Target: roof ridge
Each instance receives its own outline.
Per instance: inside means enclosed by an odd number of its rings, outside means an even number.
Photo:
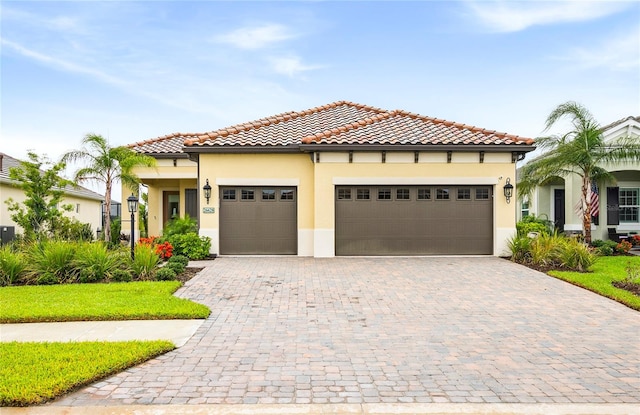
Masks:
[[[600,127],[600,130],[604,132],[605,131],[612,128],[631,120],[635,120],[636,122],[640,122],[640,116],[635,116],[631,115],[620,119],[604,126]]]
[[[196,134],[194,139],[186,139],[183,145],[188,146],[198,143],[203,143],[207,140],[211,139],[215,139],[219,137],[225,137],[230,134],[234,134],[288,121],[330,109],[345,105],[357,108],[382,113],[387,112],[379,108],[344,100],[340,100],[327,104],[310,108],[305,110],[297,111],[291,111],[278,114],[239,124],[200,134]]]

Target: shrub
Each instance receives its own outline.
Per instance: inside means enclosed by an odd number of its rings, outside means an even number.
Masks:
[[[633,246],[640,246],[640,235],[636,234],[634,234],[631,238],[631,242]]]
[[[617,244],[615,250],[619,253],[624,254],[628,253],[631,249],[632,245],[629,241],[623,240],[621,242]]]
[[[111,221],[110,228],[111,233],[110,236],[110,241],[109,245],[111,248],[115,248],[119,247],[120,243],[121,229],[121,222],[120,218],[115,218]]]
[[[7,245],[0,247],[0,286],[8,286],[17,283],[25,273],[26,267],[26,260],[25,255],[18,251],[14,251],[10,245]]]
[[[186,267],[181,263],[177,262],[170,262],[172,263],[167,263],[164,268],[169,268],[173,270],[177,274],[183,273]]]
[[[156,254],[150,246],[138,244],[134,249],[134,259],[131,266],[133,273],[137,279],[144,280],[152,280],[157,268],[161,258]]]
[[[517,235],[508,240],[508,247],[511,253],[511,257],[512,261],[520,263],[525,263],[529,262],[530,258],[530,254],[531,244],[532,239],[527,236],[517,236]]]
[[[186,267],[187,267],[189,262],[189,258],[183,255],[173,255],[172,257],[168,259],[168,262],[171,263],[176,262],[181,263]]]
[[[585,272],[592,266],[596,259],[596,256],[590,251],[588,246],[576,240],[564,238],[564,240],[560,243],[557,258],[559,261],[561,267],[581,272]]]
[[[597,248],[596,249],[596,253],[600,256],[609,256],[613,255],[615,249],[607,245],[602,245]]]
[[[163,229],[163,236],[165,240],[169,240],[172,236],[177,235],[192,233],[196,233],[197,235],[198,230],[197,226],[197,222],[193,219],[187,214],[182,218],[178,217],[173,219],[166,223]]]
[[[155,277],[157,281],[168,281],[175,280],[177,275],[176,273],[172,268],[165,266],[160,269],[156,272]]]
[[[79,278],[80,282],[97,282],[112,279],[115,271],[119,268],[120,264],[126,261],[119,251],[111,251],[107,249],[106,245],[100,242],[94,243],[85,243],[81,245],[77,251],[75,261],[76,267],[80,270],[80,274]]]
[[[195,233],[187,233],[185,234],[178,234],[171,236],[168,240],[173,246],[173,253],[176,255],[182,255],[187,257],[192,260],[203,259],[209,256],[209,252],[211,244],[211,238],[203,236],[201,237]]]
[[[523,218],[516,224],[517,234],[519,236],[528,236],[532,232],[539,234],[543,234],[547,235],[553,233],[553,223],[547,219],[543,219],[542,217],[537,217],[534,215],[528,215]]]
[[[115,269],[112,273],[111,279],[115,282],[128,282],[132,281],[132,273],[130,270],[120,269]]]
[[[79,274],[79,270],[74,263],[77,248],[77,244],[71,242],[50,240],[34,243],[28,253],[28,261],[27,265],[29,282],[43,285],[75,282]]]

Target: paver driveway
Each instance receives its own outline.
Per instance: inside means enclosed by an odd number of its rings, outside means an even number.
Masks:
[[[218,258],[177,294],[207,304],[213,313],[184,347],[58,400],[54,405],[82,405],[247,403],[511,402],[535,403],[544,402],[600,403],[640,402],[640,314],[610,300],[499,258],[348,258],[319,259],[315,258]]]

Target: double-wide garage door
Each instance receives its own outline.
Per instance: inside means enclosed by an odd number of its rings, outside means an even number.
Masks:
[[[228,255],[241,254],[297,254],[297,196],[295,187],[220,187],[220,253]]]
[[[491,186],[337,186],[335,190],[336,216],[336,255],[419,255],[442,254],[493,254],[493,198]]]

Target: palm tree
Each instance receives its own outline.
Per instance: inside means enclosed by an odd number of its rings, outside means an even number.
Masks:
[[[109,242],[111,234],[111,220],[110,211],[112,186],[118,180],[124,185],[133,189],[138,187],[140,180],[133,172],[133,168],[140,166],[150,167],[155,166],[155,159],[151,157],[137,153],[125,146],[111,147],[104,137],[94,134],[87,134],[82,141],[82,149],[65,153],[61,159],[65,162],[85,162],[86,166],[79,169],[75,172],[74,178],[75,182],[94,182],[104,184],[106,189],[104,198],[104,202],[107,208],[104,220],[104,240]]]
[[[539,148],[549,150],[541,156],[531,161],[522,168],[521,180],[518,184],[520,196],[530,194],[536,186],[543,185],[555,177],[565,177],[576,173],[581,179],[582,221],[584,232],[585,242],[591,243],[591,201],[588,194],[592,184],[606,180],[615,181],[615,178],[602,166],[607,163],[631,161],[640,161],[640,139],[631,137],[622,138],[612,143],[605,143],[600,126],[589,111],[579,103],[569,101],[556,107],[547,118],[544,131],[548,131],[556,122],[565,117],[570,118],[573,126],[572,130],[563,135],[538,138],[536,142]]]

